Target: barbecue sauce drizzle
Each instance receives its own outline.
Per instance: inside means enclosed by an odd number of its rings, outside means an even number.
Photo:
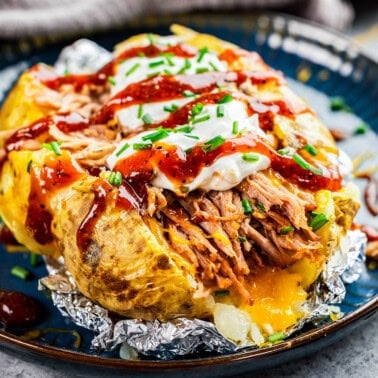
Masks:
[[[313,190],[323,188],[337,191],[341,186],[341,180],[337,167],[317,165],[324,174],[320,176],[302,168],[289,157],[282,156],[253,134],[248,134],[228,140],[214,151],[206,152],[199,145],[187,152],[184,160],[175,146],[167,146],[162,143],[155,143],[152,148],[138,151],[128,158],[118,162],[115,168],[123,173],[123,182],[119,188],[116,204],[127,210],[134,208],[144,211],[147,195],[146,185],[153,179],[154,166],[162,170],[169,179],[183,185],[198,174],[203,167],[210,165],[218,158],[237,152],[259,152],[269,157],[273,169],[286,178],[304,188]],[[183,98],[185,90],[201,96],[168,116],[166,120],[157,124],[147,126],[146,128],[155,128],[159,126],[170,128],[186,123],[192,107],[196,102],[216,103],[228,92],[209,93],[221,83],[235,82],[238,86],[249,79],[253,85],[265,84],[269,81],[278,81],[277,77],[262,76],[254,75],[253,72],[233,71],[231,72],[210,72],[201,74],[201,80],[195,85],[187,75],[158,75],[129,85],[117,94],[96,114],[89,120],[80,119],[77,115],[65,114],[51,116],[41,119],[29,126],[18,130],[7,140],[5,148],[7,153],[21,149],[24,141],[31,139],[45,141],[50,124],[54,124],[63,132],[82,130],[96,124],[105,124],[113,119],[115,112],[121,108],[137,104]],[[53,156],[44,167],[39,169],[31,169],[31,188],[27,220],[27,226],[39,243],[44,244],[52,241],[51,225],[52,217],[46,206],[50,192],[68,185],[76,180],[82,173],[77,171],[69,160]],[[53,90],[57,90],[64,85],[72,85],[75,91],[79,91],[86,85],[92,86],[105,85],[109,76],[114,75],[116,64],[125,59],[143,54],[148,57],[153,57],[168,53],[183,57],[193,57],[192,53],[186,50],[181,45],[160,48],[152,44],[145,47],[137,47],[127,50],[94,74],[58,76],[40,66],[33,67],[31,71],[43,84]],[[90,210],[80,226],[77,236],[78,245],[82,251],[86,251],[91,242],[90,237],[97,220],[104,211],[110,185],[100,179],[92,186],[95,197]],[[256,110],[252,103],[247,105],[250,115],[257,113],[262,130],[269,131],[273,129],[274,114],[280,114],[291,118],[295,116],[287,102],[281,100],[270,102],[259,102]],[[261,105],[265,111],[258,111]]]

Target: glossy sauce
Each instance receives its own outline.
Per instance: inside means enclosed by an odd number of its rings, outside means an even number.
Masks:
[[[19,327],[28,327],[42,320],[42,313],[43,311],[41,305],[31,298],[20,292],[1,290],[0,288],[0,322],[5,324],[6,326]]]
[[[55,191],[65,187],[78,180],[84,174],[73,165],[72,161],[68,155],[64,153],[59,157],[52,155],[45,159],[45,164],[41,167],[35,167],[31,166],[30,172],[31,180],[31,187],[29,195],[26,222],[26,227],[32,234],[35,240],[42,245],[48,244],[53,241],[53,237],[51,229],[51,224],[53,217],[48,208],[49,198]]]

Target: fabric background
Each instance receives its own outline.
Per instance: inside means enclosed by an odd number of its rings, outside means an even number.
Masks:
[[[294,10],[296,14],[316,21],[340,30],[345,29],[352,22],[354,15],[353,8],[350,3],[342,0],[80,0],[0,0],[0,39],[10,39],[28,37],[72,34],[97,30],[102,30],[123,24],[132,18],[144,14],[155,15],[195,10],[262,9]]]

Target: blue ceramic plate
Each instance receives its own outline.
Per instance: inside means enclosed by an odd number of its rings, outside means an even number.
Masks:
[[[341,147],[353,157],[364,151],[376,152],[378,145],[378,64],[362,54],[345,38],[297,19],[279,15],[248,15],[196,14],[171,18],[137,20],[121,30],[116,30],[106,34],[88,36],[103,46],[111,49],[113,45],[130,35],[143,32],[168,33],[168,24],[176,22],[236,43],[247,49],[258,51],[269,65],[284,72],[294,90],[304,97],[331,128],[352,133],[363,121],[371,127],[366,134],[355,136],[342,143]],[[0,343],[19,352],[84,364],[96,365],[103,368],[132,372],[134,376],[158,371],[161,376],[176,375],[178,369],[204,376],[212,376],[231,370],[234,374],[272,366],[313,352],[339,339],[356,327],[376,311],[378,299],[378,270],[364,268],[359,280],[347,286],[347,294],[340,308],[346,315],[336,322],[325,323],[317,328],[305,328],[289,339],[270,347],[222,356],[203,356],[166,362],[146,360],[130,361],[120,360],[117,351],[96,356],[89,347],[93,334],[72,324],[68,319],[63,318],[44,293],[37,291],[38,278],[45,276],[46,271],[41,261],[36,268],[30,268],[28,253],[8,254],[2,246],[0,252],[0,288],[20,291],[38,300],[45,309],[44,321],[37,326],[41,330],[52,329],[37,341],[27,341],[19,337],[26,329],[10,329],[0,332]],[[43,41],[45,47],[41,47],[41,41],[23,41],[17,46],[0,45],[0,103],[18,76],[25,68],[39,61],[53,64],[62,47],[73,41]],[[333,112],[329,110],[330,96],[342,96],[354,112]],[[32,277],[26,281],[22,281],[9,274],[13,265],[21,265],[32,271]],[[373,218],[364,207],[357,218],[360,223],[378,224],[377,217]],[[80,332],[82,340],[80,347],[75,348],[73,335],[64,330]],[[365,183],[358,182],[362,189]]]

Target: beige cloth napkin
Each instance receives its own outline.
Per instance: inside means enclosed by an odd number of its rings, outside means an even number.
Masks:
[[[38,36],[74,34],[89,31],[106,29],[123,24],[131,18],[145,14],[154,15],[183,12],[192,10],[233,9],[266,9],[295,10],[300,15],[340,30],[348,26],[352,20],[354,15],[352,5],[342,0],[0,0],[0,39]]]

